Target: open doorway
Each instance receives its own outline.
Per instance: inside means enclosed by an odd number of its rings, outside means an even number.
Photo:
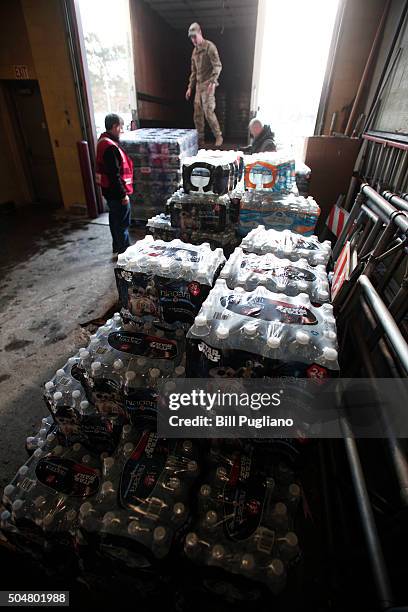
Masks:
[[[4,81],[9,113],[21,161],[31,197],[34,202],[59,206],[62,202],[55,162],[38,81],[32,80],[20,80],[18,81]]]
[[[315,0],[308,2],[301,0],[287,0],[283,2],[276,0],[259,0],[259,17],[262,21],[257,31],[257,60],[259,65],[255,66],[253,87],[256,91],[256,101],[257,115],[265,123],[270,124],[278,146],[292,149],[296,157],[301,157],[303,150],[304,138],[313,134],[319,105],[320,98],[339,0]]]
[[[129,1],[123,0],[79,0],[79,5],[90,83],[96,132],[98,136],[104,131],[104,119],[107,114],[113,112],[120,114],[123,118],[125,123],[125,129],[130,129],[133,117],[132,112],[136,107],[136,99]]]

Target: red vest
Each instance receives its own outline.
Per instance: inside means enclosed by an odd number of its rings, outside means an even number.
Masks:
[[[103,188],[108,188],[111,186],[109,177],[106,170],[103,158],[105,152],[107,148],[113,145],[119,150],[121,157],[120,175],[124,183],[125,189],[127,194],[133,194],[133,163],[130,158],[117,143],[106,134],[102,134],[97,143],[96,168],[96,182]]]

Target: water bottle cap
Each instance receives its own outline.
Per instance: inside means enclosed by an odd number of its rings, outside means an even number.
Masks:
[[[297,535],[293,532],[288,532],[285,537],[285,542],[288,546],[292,547],[296,547],[298,544],[298,539]]]
[[[207,325],[207,319],[205,315],[203,314],[198,314],[195,318],[195,325],[198,327],[203,327]]]
[[[177,516],[182,516],[185,512],[185,505],[181,502],[177,502],[173,507],[173,513]]]
[[[74,390],[72,393],[72,398],[75,399],[79,398],[81,395],[81,391],[79,390]]]
[[[81,462],[84,464],[90,463],[91,459],[91,456],[88,454],[87,454],[82,457]]]
[[[166,538],[167,532],[164,526],[159,526],[154,529],[153,534],[153,538],[156,542],[160,542],[164,540]]]
[[[62,394],[59,390],[58,392],[55,392],[53,396],[54,401],[60,401],[58,400],[62,399]]]
[[[217,522],[218,518],[217,514],[215,511],[211,510],[207,512],[205,516],[205,522],[210,525],[213,525]]]
[[[87,409],[89,406],[89,402],[86,400],[84,400],[80,402],[80,409],[83,411],[87,410]]]
[[[139,357],[136,362],[139,367],[143,367],[146,364],[147,360],[145,357]]]
[[[251,570],[253,569],[255,565],[255,561],[253,555],[247,553],[242,556],[241,561],[241,568],[245,570]]]
[[[124,366],[124,364],[122,360],[120,359],[118,359],[114,361],[113,365],[114,369],[118,370],[123,368]]]
[[[156,378],[160,377],[160,369],[156,368],[152,368],[150,371],[150,377],[152,378]]]
[[[30,468],[26,465],[24,465],[19,468],[18,472],[20,476],[24,476],[28,473],[29,469]]]
[[[80,443],[78,442],[74,444],[72,448],[74,452],[78,452],[82,447]]]
[[[323,350],[323,356],[326,360],[331,361],[336,361],[338,357],[338,353],[336,349],[329,347],[324,347]]]
[[[177,366],[174,371],[176,376],[179,377],[181,377],[185,375],[185,368],[182,366]]]
[[[113,484],[111,481],[107,481],[105,482],[104,482],[101,489],[102,493],[106,495],[106,494],[114,492]]]
[[[131,443],[129,442],[125,444],[123,448],[125,453],[128,454],[132,452],[134,448],[134,445]]]
[[[104,523],[108,523],[114,520],[117,518],[114,512],[110,511],[106,513],[105,514],[102,519]]]
[[[302,304],[308,304],[310,303],[310,299],[307,293],[299,293],[299,296],[298,294],[297,298]]]
[[[129,523],[128,528],[128,533],[131,535],[136,535],[139,530],[140,530],[139,523],[137,520],[133,520]]]
[[[91,503],[89,502],[85,502],[80,506],[79,511],[80,515],[83,516],[84,516],[89,513],[93,510],[93,507]]]
[[[112,457],[107,457],[105,458],[104,459],[104,466],[106,471],[110,470],[113,466],[115,462],[114,458]]]
[[[187,547],[193,547],[197,545],[199,540],[197,534],[193,532],[191,532],[187,534],[185,541]]]
[[[124,436],[128,435],[131,431],[132,428],[130,424],[123,425],[122,432]]]
[[[45,387],[46,391],[50,391],[54,386],[54,385],[53,381],[49,381],[45,383]]]
[[[279,347],[281,343],[281,337],[275,336],[269,336],[267,340],[267,343],[268,347],[275,349]]]
[[[256,324],[252,322],[247,322],[243,327],[244,332],[249,336],[252,337],[255,335],[256,335],[257,330],[257,326]]]
[[[297,483],[293,483],[289,485],[289,494],[293,497],[300,497],[301,491],[301,490],[298,484]]]
[[[33,443],[36,439],[34,436],[29,436],[28,438],[27,436],[26,443],[29,445]]]
[[[130,370],[126,372],[125,377],[128,382],[129,382],[134,380],[136,376],[136,373],[133,371]]]
[[[209,497],[211,493],[211,489],[210,485],[206,484],[203,484],[200,489],[200,495],[204,497]]]
[[[4,495],[8,497],[14,492],[15,488],[15,486],[11,484],[8,484],[4,489]]]
[[[193,460],[188,462],[187,468],[189,472],[195,472],[198,468],[197,462]]]
[[[37,458],[40,458],[42,455],[42,450],[39,448],[38,448],[34,451],[33,455]]]
[[[34,505],[36,508],[40,508],[46,501],[46,499],[43,495],[39,496],[34,500]]]
[[[58,369],[56,372],[57,375],[60,376],[64,376],[65,374],[65,373],[64,369],[60,368],[62,369]]]
[[[283,516],[286,515],[287,511],[287,508],[285,504],[281,502],[277,502],[275,505],[274,512],[275,514]]]
[[[1,513],[0,517],[3,522],[5,522],[9,520],[11,516],[11,513],[9,511],[5,510]]]
[[[94,361],[91,365],[91,367],[92,371],[96,371],[100,369],[102,365],[101,362],[97,361]]]
[[[14,512],[18,511],[23,507],[24,503],[25,502],[21,499],[16,499],[12,504],[12,509]]]
[[[270,564],[268,570],[269,568],[269,573],[270,573],[278,577],[283,575],[285,570],[283,562],[279,559],[273,559]]]
[[[306,345],[309,344],[310,340],[310,338],[309,334],[303,331],[299,330],[296,333],[296,342],[302,345]]]
[[[47,435],[47,439],[46,437],[48,443],[50,443],[54,442],[56,438],[55,434],[51,433]]]
[[[223,326],[218,326],[216,330],[215,331],[216,336],[220,339],[224,339],[228,338],[229,334],[229,331],[227,327]]]
[[[218,544],[216,545],[214,545],[211,552],[211,556],[215,559],[217,560],[221,560],[224,556],[224,548],[222,545]]]

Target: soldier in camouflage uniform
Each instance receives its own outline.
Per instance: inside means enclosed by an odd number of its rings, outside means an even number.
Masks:
[[[214,144],[218,147],[222,145],[223,139],[218,120],[215,113],[215,89],[218,84],[218,77],[221,71],[222,66],[216,46],[210,41],[203,38],[200,25],[194,22],[189,28],[188,35],[194,46],[191,61],[191,73],[188,88],[186,92],[186,99],[189,100],[195,86],[194,111],[194,121],[199,137],[199,144],[203,145],[204,141],[205,119],[206,119],[216,139]]]

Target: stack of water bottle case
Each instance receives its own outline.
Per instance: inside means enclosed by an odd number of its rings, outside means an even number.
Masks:
[[[208,243],[194,244],[176,238],[167,242],[148,235],[119,256],[115,271],[121,310],[91,337],[88,346],[80,349],[45,385],[44,396],[49,412],[37,434],[26,441],[31,455],[4,491],[1,523],[3,536],[20,551],[35,557],[48,571],[67,566],[68,558],[88,584],[95,584],[97,574],[129,574],[134,581],[141,571],[163,573],[163,567],[173,568],[175,558],[190,565],[194,572],[219,571],[221,576],[240,576],[275,593],[282,591],[293,566],[302,560],[295,520],[301,509],[302,490],[293,465],[299,451],[297,440],[256,445],[248,440],[173,440],[159,438],[156,432],[161,400],[156,388],[162,378],[272,377],[281,376],[320,378],[334,376],[338,373],[336,329],[326,269],[331,253],[329,242],[320,243],[316,237],[259,226],[248,233],[226,262],[223,250]],[[183,192],[169,204],[173,216],[192,209],[192,195],[210,200],[212,217],[220,213],[220,199],[233,190],[240,177],[242,156],[228,153],[229,162],[218,165],[205,154],[185,162]],[[205,184],[203,177],[212,184],[207,193],[194,192],[195,183]],[[195,236],[212,234],[206,225],[200,225]],[[193,217],[200,224],[207,217],[194,213]]]
[[[134,163],[134,191],[131,197],[132,218],[135,222],[144,221],[162,210],[163,201],[172,194],[179,184],[181,176],[181,165],[183,158],[197,154],[198,140],[197,131],[192,129],[142,128],[134,131],[126,132],[121,139],[121,144]]]

